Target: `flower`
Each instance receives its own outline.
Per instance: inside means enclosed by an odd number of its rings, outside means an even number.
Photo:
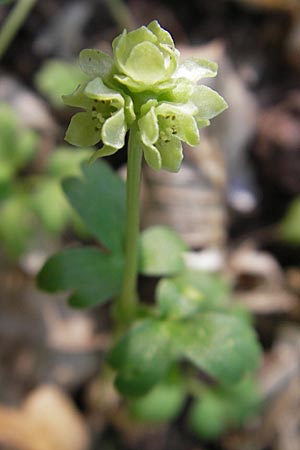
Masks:
[[[103,146],[95,152],[93,159],[112,154],[124,146],[125,136],[135,120],[138,125],[139,140],[143,150],[146,162],[155,170],[164,169],[175,172],[179,170],[182,159],[182,141],[191,146],[197,146],[200,140],[199,130],[209,125],[211,119],[228,107],[225,100],[216,92],[206,86],[198,84],[202,78],[213,77],[217,75],[217,64],[203,59],[189,58],[179,65],[179,54],[169,33],[161,27],[156,20],[131,32],[125,31],[113,41],[113,57],[98,50],[85,49],[80,54],[80,67],[92,80],[79,86],[73,94],[63,97],[66,104],[83,108],[86,112],[78,112],[72,119],[66,134],[66,141],[79,146],[91,146],[102,142]]]
[[[119,92],[111,89],[105,85],[100,77],[96,77],[95,79],[78,87],[73,94],[62,97],[67,105],[80,107],[86,110],[86,112],[79,112],[72,117],[70,124],[66,133],[66,140],[71,144],[84,147],[92,146],[102,141],[104,145],[98,153],[98,156],[106,156],[114,153],[124,146],[126,133],[129,125],[135,118],[132,101],[129,96],[123,95]]]
[[[147,27],[143,26],[129,33],[126,30],[112,42],[113,50],[114,60],[119,73],[115,75],[115,79],[126,86],[133,91],[139,92],[151,88],[152,90],[159,84],[169,79],[175,71],[178,65],[179,53],[175,46],[171,36],[167,31],[161,28],[157,21],[152,21]]]

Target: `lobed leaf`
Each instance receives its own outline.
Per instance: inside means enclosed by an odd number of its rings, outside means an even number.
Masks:
[[[255,334],[251,326],[244,320],[240,317],[223,313],[204,313],[189,319],[178,321],[170,322],[170,331],[174,345],[177,349],[178,356],[189,361],[197,367],[210,375],[224,385],[234,383],[238,381],[248,372],[253,372],[257,367],[259,360],[259,349]]]
[[[140,242],[140,247],[139,270],[141,274],[155,276],[168,275],[172,275],[177,273],[184,268],[183,256],[183,252],[187,250],[187,246],[178,234],[170,228],[163,226],[154,226],[147,229],[141,233]]]
[[[63,189],[71,204],[83,221],[90,232],[98,238],[101,243],[102,243],[115,254],[122,254],[123,247],[125,216],[125,186],[123,182],[104,161],[97,161],[92,165],[82,164],[82,178],[67,178],[63,183]]]
[[[147,392],[165,376],[173,360],[173,356],[169,344],[169,333],[165,322],[153,319],[146,319],[132,327],[127,333],[115,346],[111,351],[108,357],[109,363],[118,371],[115,383],[120,392],[129,396],[142,395]]]
[[[122,259],[113,255],[102,253],[96,248],[88,247],[82,248],[74,248],[66,249],[51,257],[45,264],[39,274],[37,279],[39,287],[49,292],[72,291],[69,301],[72,306],[79,307],[89,307],[103,302],[119,292],[123,267],[123,263]]]

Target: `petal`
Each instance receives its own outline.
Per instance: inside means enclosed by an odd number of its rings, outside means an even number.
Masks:
[[[165,45],[159,45],[159,48],[162,52],[164,56],[165,69],[166,73],[166,79],[172,76],[177,69],[179,60],[180,53],[179,52],[176,48],[172,50],[169,46]]]
[[[127,76],[123,75],[116,74],[115,76],[114,74],[114,79],[118,81],[120,83],[126,86],[130,89],[131,92],[141,92],[143,91],[148,87],[143,83],[135,81],[131,78]]]
[[[127,129],[125,123],[125,116],[124,111],[125,110],[121,109],[104,122],[102,129],[102,139],[103,143],[110,147],[113,147],[119,149],[123,147],[125,142],[125,137]]]
[[[197,82],[199,80],[203,78],[211,77],[215,77],[217,75],[218,65],[215,63],[205,59],[193,58],[188,58],[182,63],[174,74],[173,77],[177,79],[180,78],[187,79],[193,82]]]
[[[65,140],[71,144],[82,147],[86,147],[93,146],[101,140],[101,133],[100,122],[93,117],[92,113],[88,112],[79,112],[73,116],[70,123],[65,136]]]
[[[151,85],[157,83],[157,82],[166,78],[166,73],[165,62],[163,54],[156,45],[150,42],[142,42],[134,46],[127,59],[124,68],[124,72],[136,81],[141,81],[145,84]]]
[[[162,159],[160,154],[156,147],[152,145],[146,146],[148,145],[143,145],[143,150],[145,159],[147,163],[152,169],[156,170],[160,170],[162,166]]]
[[[109,88],[104,84],[101,78],[97,77],[92,81],[88,83],[84,91],[86,95],[90,98],[95,100],[107,102],[118,109],[124,106],[124,98],[120,93]]]
[[[151,32],[155,34],[161,44],[165,44],[170,46],[174,48],[174,42],[169,32],[162,28],[157,20],[153,20],[153,21],[149,23],[147,27]]]
[[[112,44],[115,61],[121,71],[124,71],[126,62],[133,47],[140,43],[145,42],[154,42],[158,41],[156,37],[147,27],[143,26],[135,30],[128,33],[125,29],[122,34],[115,38]]]
[[[93,153],[89,161],[89,163],[93,163],[95,161],[99,158],[112,155],[118,151],[118,148],[110,147],[106,145],[105,145]]]
[[[226,102],[217,92],[210,88],[201,84],[200,86],[195,86],[194,92],[191,100],[192,100],[197,107],[198,111],[197,117],[205,119],[210,119],[216,116],[229,107]]]
[[[156,146],[161,156],[162,164],[162,168],[171,172],[178,172],[183,158],[182,149],[182,145],[179,139],[175,138],[176,137],[171,137],[169,142],[165,143],[166,142],[159,141]]]
[[[147,146],[149,146],[153,144],[158,140],[159,136],[159,128],[157,118],[156,116],[154,107],[152,107],[148,113],[143,116],[139,119],[138,124],[141,136],[142,142]]]
[[[87,97],[84,92],[86,86],[86,82],[85,84],[80,84],[75,90],[72,94],[67,95],[63,95],[62,98],[65,104],[69,106],[80,107],[86,109],[91,109],[93,104],[92,100]]]
[[[195,106],[195,104],[191,102],[184,103],[160,102],[156,109],[156,114],[159,115],[166,116],[172,114],[176,114],[174,115],[181,114],[193,115],[197,114],[198,110],[197,106]]]
[[[197,111],[194,105],[189,103],[188,104],[176,105],[167,102],[165,103],[161,103],[156,109],[156,114],[161,117],[159,124],[160,128],[168,135],[176,134],[176,137],[185,142],[189,145],[194,146],[198,144],[200,139],[199,132],[196,120],[193,116]]]
[[[85,49],[80,52],[79,59],[79,63],[81,68],[89,77],[94,78],[99,76],[104,79],[107,79],[111,73],[113,66],[113,59],[107,54],[99,50],[93,49]]]
[[[126,122],[128,126],[129,127],[133,122],[136,118],[136,116],[134,110],[134,106],[133,101],[131,97],[127,95],[124,95],[125,101],[125,112]]]
[[[168,92],[168,96],[167,100],[177,103],[188,103],[193,93],[195,85],[191,82],[189,80],[183,79],[173,79],[174,86],[170,90],[170,92]]]

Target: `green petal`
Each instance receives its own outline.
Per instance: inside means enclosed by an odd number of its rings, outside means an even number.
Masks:
[[[217,75],[218,65],[215,63],[205,59],[193,58],[188,58],[181,64],[173,76],[176,79],[180,78],[187,79],[193,82],[197,82],[199,80],[203,78],[211,77],[215,77]]]
[[[101,140],[101,134],[100,123],[98,120],[94,120],[92,113],[88,112],[79,112],[73,116],[70,123],[65,136],[65,140],[71,144],[82,147],[86,147],[93,146]]]
[[[80,52],[79,59],[79,63],[81,68],[90,78],[94,78],[99,76],[104,79],[108,78],[112,70],[113,66],[113,59],[107,54],[99,50],[93,49],[85,49]]]
[[[149,112],[139,119],[138,124],[140,130],[141,138],[143,142],[146,146],[150,146],[156,142],[158,140],[159,136],[159,128],[157,118],[156,116],[154,107],[152,107]]]
[[[179,139],[174,137],[170,137],[170,142],[164,143],[166,142],[159,141],[156,146],[161,156],[162,164],[162,168],[172,172],[178,172],[183,158],[182,149],[182,145]]]
[[[135,80],[137,81],[141,81],[145,84],[154,84],[161,80],[166,78],[165,60],[162,53],[156,45],[150,42],[141,42],[132,49],[124,67],[124,72]]]
[[[124,145],[126,131],[124,110],[120,109],[108,119],[105,122],[102,129],[102,137],[103,143],[110,147],[113,147],[119,149],[123,147]]]
[[[72,94],[62,96],[62,98],[65,104],[69,106],[80,107],[86,109],[91,109],[93,105],[93,104],[92,100],[87,97],[84,92],[86,85],[86,83],[78,86]]]
[[[93,153],[89,161],[90,164],[97,160],[99,158],[112,155],[118,151],[118,148],[112,147],[105,145]]]
[[[92,81],[88,83],[85,89],[85,94],[90,98],[95,100],[107,102],[118,109],[124,106],[124,98],[120,93],[109,88],[104,84],[101,78],[97,77]]]
[[[167,100],[177,103],[185,103],[189,102],[194,90],[194,82],[193,84],[190,80],[182,79],[174,79],[173,81],[174,85],[168,93],[168,95],[166,99]]]
[[[125,112],[126,122],[128,126],[129,127],[133,122],[136,118],[136,116],[134,110],[134,106],[133,101],[131,97],[127,95],[124,95],[125,101]]]
[[[148,24],[147,28],[153,32],[156,36],[161,44],[165,44],[170,46],[174,48],[174,43],[172,38],[169,32],[162,28],[157,20],[154,20]]]
[[[114,79],[116,80],[123,85],[124,85],[129,88],[131,92],[135,92],[136,93],[144,91],[147,87],[144,83],[138,82],[127,76],[123,75],[116,74],[115,76],[114,74]]]
[[[125,29],[122,34],[115,39],[112,44],[113,50],[114,55],[116,63],[121,70],[125,72],[125,64],[133,47],[142,42],[151,42],[155,43],[157,40],[156,36],[149,30],[144,26],[128,33]]]
[[[162,159],[160,154],[156,147],[152,145],[147,146],[143,144],[143,150],[145,159],[147,163],[152,169],[156,170],[160,170],[162,166]]]
[[[210,88],[201,84],[200,86],[195,86],[194,92],[192,98],[192,100],[198,108],[198,112],[197,116],[202,119],[210,119],[216,116],[229,107],[226,102],[217,92]]]
[[[196,112],[194,105],[189,104],[177,105],[173,105],[170,103],[161,103],[156,109],[157,115],[163,116],[165,119],[171,116],[171,120],[164,121],[160,121],[160,123],[165,122],[164,128],[168,135],[168,127],[170,127],[170,121],[174,129],[173,133],[180,139],[185,142],[189,145],[194,146],[198,144],[200,139],[199,136],[199,132],[196,120],[195,119],[192,114]]]

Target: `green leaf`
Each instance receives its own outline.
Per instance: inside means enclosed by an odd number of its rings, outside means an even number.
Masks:
[[[57,179],[45,176],[40,176],[35,185],[31,200],[33,208],[41,220],[46,230],[55,233],[62,232],[64,228],[70,220],[73,214],[72,210],[67,202],[62,190],[60,183]]]
[[[286,212],[278,228],[278,232],[279,238],[286,242],[290,244],[299,245],[300,243],[300,198],[298,197],[289,204]]]
[[[222,384],[231,384],[240,380],[246,373],[251,372],[258,366],[260,351],[255,334],[251,326],[241,318],[236,316],[223,313],[203,313],[198,316],[184,320],[169,323],[173,343],[177,348],[178,356],[187,360],[216,379]]]
[[[127,333],[115,346],[111,351],[108,357],[109,363],[118,371],[115,383],[120,392],[129,396],[142,395],[147,392],[165,376],[171,365],[174,356],[170,350],[169,343],[169,333],[165,322],[148,319],[138,323],[130,329]]]
[[[182,256],[183,252],[187,250],[187,246],[176,232],[169,228],[164,226],[154,226],[142,232],[140,240],[140,249],[139,270],[141,274],[154,276],[171,275],[177,273],[183,269],[184,265]]]
[[[165,381],[155,386],[152,390],[142,397],[132,400],[129,404],[129,412],[136,420],[153,423],[161,423],[170,421],[176,418],[183,406],[186,395],[186,390],[183,381],[177,378],[168,377]]]
[[[13,258],[18,258],[26,249],[32,236],[32,227],[34,222],[34,218],[29,206],[29,199],[27,195],[23,193],[19,194],[11,194],[5,201],[1,202],[0,209],[1,220],[0,221],[0,240],[2,245],[9,256]]]
[[[37,279],[39,287],[49,292],[72,291],[69,301],[72,306],[79,307],[89,307],[97,304],[102,303],[118,293],[120,288],[123,265],[122,258],[113,255],[102,253],[96,248],[86,247],[88,248],[74,248],[66,249],[51,257],[46,263],[40,272]]]
[[[233,386],[227,387],[220,387],[212,389],[206,389],[200,399],[195,401],[193,404],[188,417],[189,424],[193,431],[203,438],[208,439],[212,439],[216,438],[223,432],[229,428],[238,427],[244,424],[248,418],[258,412],[261,400],[256,384],[252,378],[247,377],[239,383]]]
[[[84,161],[88,161],[92,154],[92,150],[88,149],[74,149],[73,147],[63,146],[55,147],[55,151],[51,152],[47,160],[47,173],[56,178],[61,179],[65,177],[76,176],[80,176],[81,172],[80,166]]]
[[[72,92],[77,85],[88,80],[85,74],[83,74],[79,67],[73,63],[69,63],[62,60],[47,60],[39,71],[35,77],[35,82],[39,91],[56,107],[63,107],[62,95]]]
[[[230,306],[228,302],[230,293],[229,286],[224,280],[216,275],[194,271],[186,271],[179,276],[169,279],[162,279],[159,283],[156,290],[156,300],[159,306],[160,313],[164,316],[170,318],[183,318],[192,316],[196,313],[206,311],[221,311],[225,310],[229,311]]]
[[[113,66],[113,61],[111,57],[107,54],[99,50],[93,49],[85,49],[80,52],[79,59],[79,63],[82,70],[91,78],[100,77],[105,80],[110,76]]]
[[[82,164],[82,178],[69,178],[63,182],[63,188],[71,204],[86,225],[87,229],[99,239],[99,241],[116,254],[122,254],[123,250],[123,246],[125,217],[125,184],[104,161],[97,161],[92,165]]]

